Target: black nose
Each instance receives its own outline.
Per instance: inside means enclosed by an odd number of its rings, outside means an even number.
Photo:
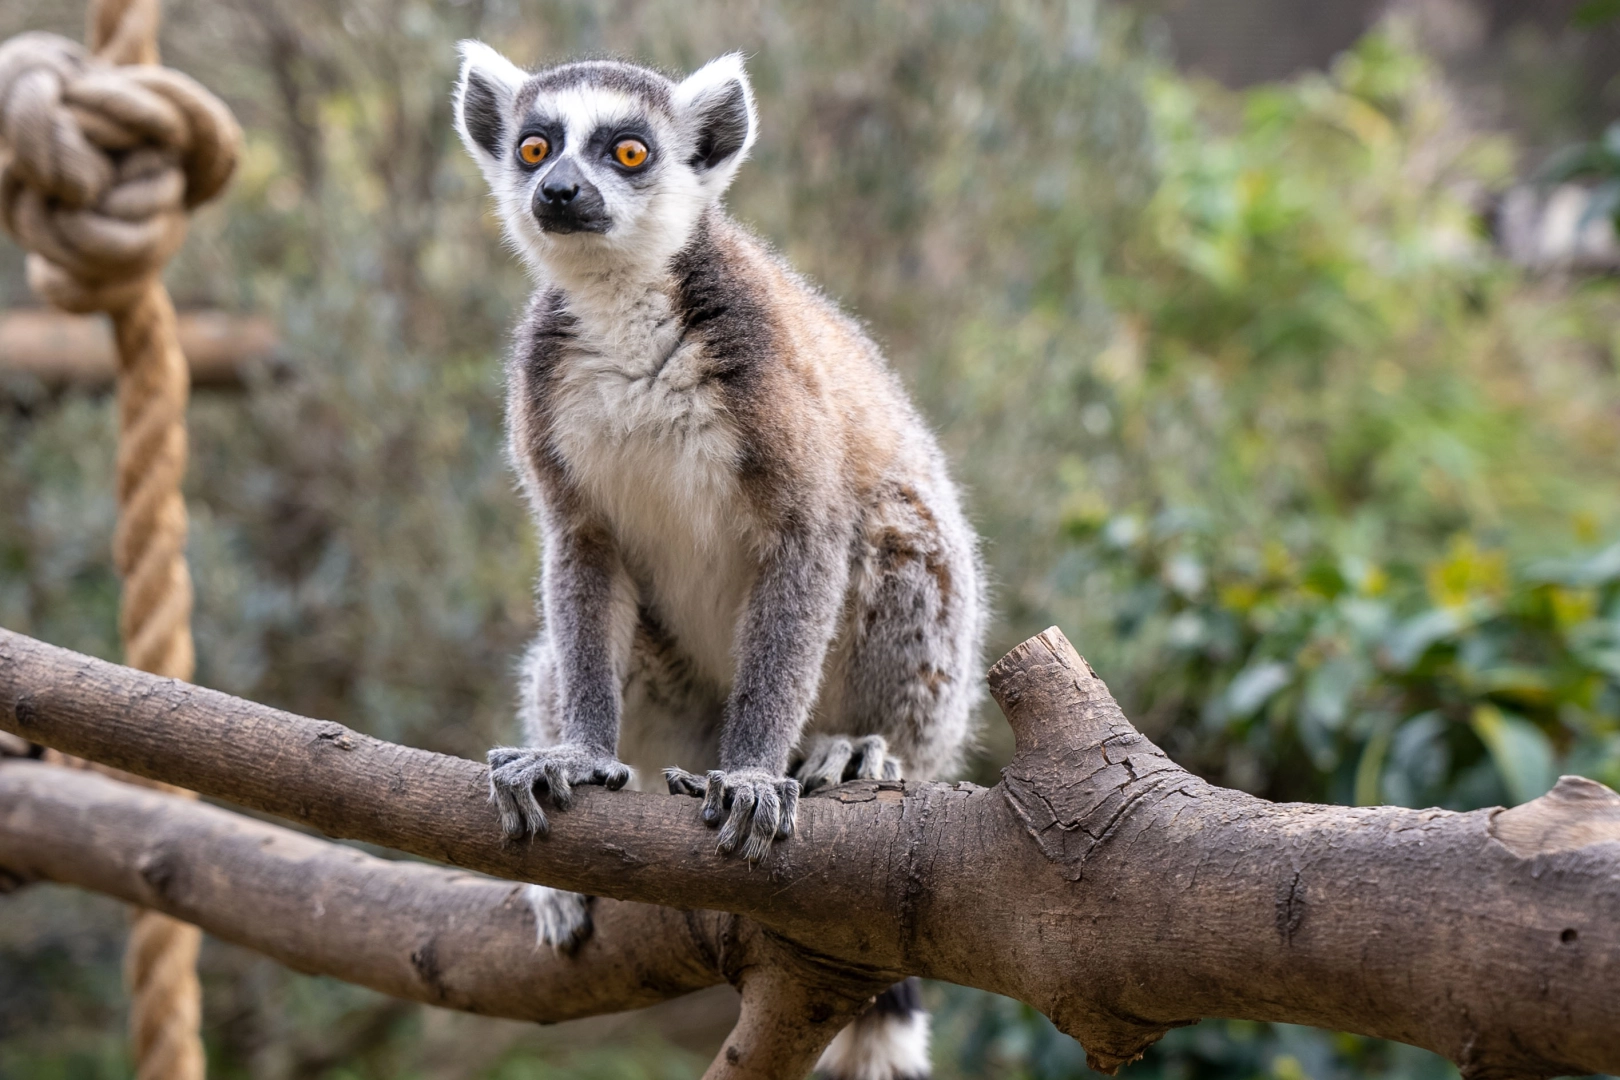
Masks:
[[[573,161],[566,159],[556,165],[541,182],[540,193],[546,202],[558,206],[563,206],[572,202],[580,192],[582,177],[578,168]]]
[[[565,159],[558,162],[541,178],[532,195],[531,210],[542,231],[561,234],[582,232],[605,233],[612,227],[612,220],[606,209],[602,194],[573,160]]]

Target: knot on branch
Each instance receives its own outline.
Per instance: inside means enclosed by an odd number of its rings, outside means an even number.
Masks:
[[[137,46],[151,37],[139,33],[149,5],[132,5],[128,17],[113,22],[102,50],[93,55],[69,39],[46,33],[25,33],[0,45],[0,143],[6,152],[0,167],[0,223],[28,252],[29,284],[46,300],[69,311],[119,311],[134,303],[182,243],[188,211],[219,193],[234,169],[241,131],[226,106],[198,83],[181,73],[146,62],[120,67],[109,61],[144,56]]]
[[[1008,804],[1046,856],[1063,867],[1066,877],[1078,881],[1091,854],[1129,823],[1135,811],[1159,807],[1167,799],[1198,800],[1210,786],[1180,767],[1131,725],[1101,679],[1055,626],[1018,646],[989,671],[989,686],[1015,733],[1018,754],[1003,772],[1003,788]]]
[[[1580,849],[1593,844],[1620,841],[1620,794],[1598,782],[1580,776],[1564,775],[1549,792],[1532,801],[1494,815],[1490,827],[1491,835],[1519,857],[1524,858]]]

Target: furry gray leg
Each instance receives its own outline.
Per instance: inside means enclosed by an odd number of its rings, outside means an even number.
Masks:
[[[815,1073],[816,1080],[925,1080],[932,1075],[929,1053],[930,1018],[921,1001],[919,980],[913,977],[895,985],[877,996],[865,1012],[835,1037],[818,1062]]]
[[[537,943],[551,946],[558,953],[571,953],[590,936],[593,928],[589,907],[590,898],[576,893],[530,884],[525,887],[525,897],[535,917]]]

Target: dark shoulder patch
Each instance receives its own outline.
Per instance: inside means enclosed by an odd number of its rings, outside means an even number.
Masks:
[[[564,293],[559,289],[554,288],[534,293],[515,329],[510,363],[522,366],[531,379],[546,377],[554,370],[564,351],[577,337],[577,324],[574,316],[566,309]]]
[[[704,214],[688,243],[672,262],[677,307],[688,339],[702,342],[709,377],[717,384],[740,437],[738,475],[746,494],[763,515],[785,534],[800,531],[812,523],[804,502],[818,497],[805,481],[810,441],[807,426],[819,422],[808,411],[803,389],[781,354],[788,345],[764,276],[774,271],[749,254],[755,243],[717,209]]]
[[[508,364],[507,420],[510,430],[523,433],[520,452],[528,459],[537,477],[549,487],[562,487],[563,465],[551,438],[554,422],[556,375],[577,332],[576,320],[566,309],[562,290],[536,291],[516,328]]]
[[[704,343],[713,377],[742,393],[757,383],[779,340],[775,324],[759,284],[749,279],[747,268],[738,265],[734,254],[718,235],[727,225],[712,209],[700,219],[687,245],[675,256],[671,268],[676,284],[677,308],[688,336],[697,335]]]

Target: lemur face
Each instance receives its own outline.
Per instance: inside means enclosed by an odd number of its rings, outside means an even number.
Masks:
[[[480,166],[498,202],[509,240],[536,269],[557,271],[580,265],[602,268],[615,263],[664,262],[681,247],[702,210],[720,198],[752,144],[757,124],[753,96],[739,55],[722,56],[678,84],[651,70],[624,63],[597,61],[569,63],[529,75],[481,42],[462,42],[463,65],[455,95],[456,126],[466,146]]]

